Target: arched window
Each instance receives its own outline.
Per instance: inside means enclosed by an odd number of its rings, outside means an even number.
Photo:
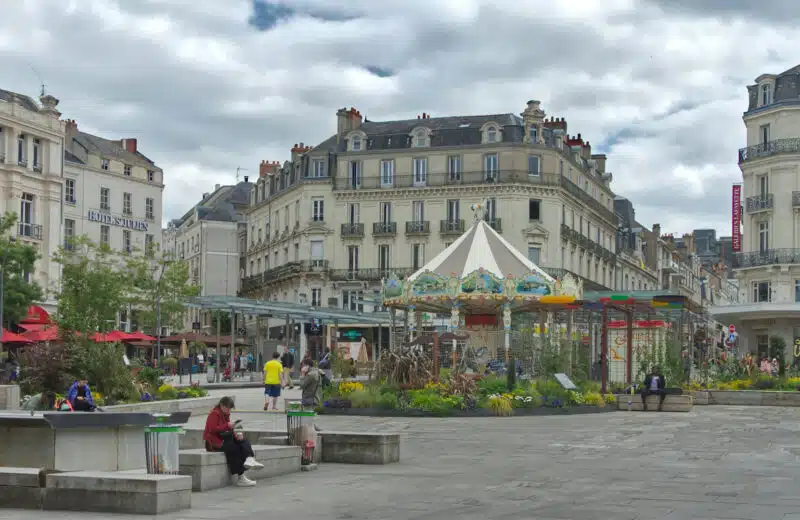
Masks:
[[[427,138],[425,132],[421,130],[416,133],[415,138],[415,146],[418,147],[425,147]]]

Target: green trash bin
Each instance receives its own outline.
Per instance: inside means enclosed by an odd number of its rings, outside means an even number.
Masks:
[[[175,475],[179,474],[179,462],[180,436],[184,431],[181,425],[168,424],[169,414],[159,415],[154,415],[154,424],[145,429],[145,449],[147,474],[154,474]]]
[[[301,464],[306,465],[311,464],[315,459],[315,453],[317,441],[317,437],[314,424],[317,414],[312,410],[306,410],[300,407],[292,407],[287,409],[287,432],[289,445],[301,447],[302,449]]]

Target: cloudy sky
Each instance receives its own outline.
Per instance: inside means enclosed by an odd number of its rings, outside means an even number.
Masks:
[[[245,0],[5,0],[0,21],[1,88],[37,96],[41,76],[49,92],[60,99],[63,116],[76,119],[80,129],[111,138],[138,137],[141,150],[166,170],[165,217],[179,216],[216,183],[233,183],[237,166],[255,176],[260,159],[287,161],[292,143],[315,144],[335,132],[335,109],[353,105],[373,120],[411,118],[422,112],[440,115],[521,112],[527,99],[540,99],[548,115],[568,118],[569,130],[591,141],[595,152],[607,152],[615,192],[632,200],[642,224],[661,223],[664,231],[680,233],[701,227],[716,227],[723,235],[730,235],[730,185],[738,180],[737,149],[745,144],[741,115],[746,106],[745,86],[763,72],[777,73],[800,63],[797,21],[800,16],[800,2],[773,0],[752,8],[743,0],[289,0],[279,3]]]

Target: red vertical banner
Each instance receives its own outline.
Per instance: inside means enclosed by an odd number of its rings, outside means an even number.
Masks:
[[[732,194],[732,252],[741,252],[741,185],[733,185]]]

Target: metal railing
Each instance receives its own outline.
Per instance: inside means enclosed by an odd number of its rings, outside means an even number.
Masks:
[[[571,228],[566,224],[561,224],[561,238],[574,243],[583,248],[588,252],[601,257],[607,261],[613,261],[615,254],[600,244],[595,242],[578,231]]]
[[[446,219],[440,221],[440,234],[463,234],[465,230],[465,221],[462,219]]]
[[[303,273],[327,273],[329,270],[329,260],[314,259],[291,262],[285,264],[274,268],[268,269],[263,272],[243,278],[242,283],[241,292],[246,293],[250,291],[259,289],[268,283],[280,280],[285,278]]]
[[[376,268],[362,268],[360,269],[333,269],[329,271],[329,279],[332,281],[368,281],[375,282],[389,278],[394,275],[401,279],[415,272],[410,268],[390,268],[386,269]]]
[[[391,235],[395,235],[397,231],[397,226],[396,222],[373,222],[373,229],[372,233],[377,236],[382,235],[388,236]]]
[[[499,233],[502,233],[502,219],[500,218],[495,218],[491,219],[486,219],[486,223],[496,231]]]
[[[42,240],[43,233],[43,229],[42,225],[38,225],[30,223],[20,222],[18,224],[18,235],[22,237],[34,239],[38,240]]]
[[[747,197],[745,200],[746,213],[753,213],[772,209],[774,204],[774,196],[770,193]]]
[[[430,225],[429,221],[409,221],[405,223],[405,230],[406,234],[430,234]]]
[[[732,268],[745,268],[772,265],[789,264],[800,264],[800,249],[783,248],[785,249],[770,249],[762,251],[758,251],[734,253],[732,264]]]
[[[779,139],[756,145],[743,148],[738,151],[739,164],[752,160],[760,158],[768,157],[779,154],[792,153],[800,153],[800,138],[788,138],[786,139]]]
[[[346,237],[364,237],[364,223],[342,223],[341,226],[341,236]]]
[[[482,171],[428,173],[421,180],[419,176],[409,175],[395,175],[391,183],[387,183],[385,178],[378,176],[360,176],[355,178],[345,175],[338,176],[333,178],[333,190],[378,190],[402,188],[417,188],[468,185],[484,185],[512,183],[560,187],[614,223],[618,220],[613,210],[607,207],[565,176],[558,173],[541,173],[537,175],[531,175],[525,170],[497,170],[492,172]]]

